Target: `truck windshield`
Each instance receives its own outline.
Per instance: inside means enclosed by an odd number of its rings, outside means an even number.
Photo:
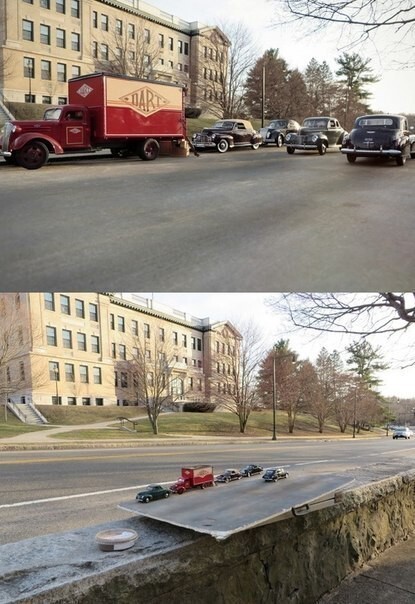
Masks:
[[[59,120],[62,110],[61,108],[50,108],[45,111],[44,116],[44,120]]]

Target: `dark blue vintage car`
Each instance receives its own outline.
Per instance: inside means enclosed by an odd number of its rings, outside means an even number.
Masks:
[[[325,117],[309,117],[304,120],[300,130],[296,133],[288,133],[285,140],[287,153],[294,154],[295,150],[308,151],[318,151],[319,155],[324,155],[328,147],[339,148],[346,133],[336,118],[331,116]]]
[[[350,134],[345,137],[341,148],[341,152],[346,155],[349,162],[354,163],[358,157],[373,157],[390,158],[395,159],[398,166],[403,166],[408,158],[415,158],[415,135],[410,133],[407,117],[399,115],[383,115],[366,115],[357,118]]]

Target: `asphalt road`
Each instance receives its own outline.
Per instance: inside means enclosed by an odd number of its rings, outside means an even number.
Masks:
[[[160,158],[152,163],[134,159],[118,160],[105,157],[87,157],[54,161],[38,171],[29,171],[0,162],[1,201],[0,224],[1,290],[80,291],[353,291],[405,290],[413,285],[415,274],[415,214],[414,209],[415,161],[408,161],[405,167],[397,167],[394,162],[377,162],[363,158],[351,166],[337,150],[324,155],[297,153],[290,157],[284,149],[270,147],[257,150],[235,150],[226,154],[206,153],[197,158]]]
[[[317,441],[254,443],[235,445],[197,445],[152,447],[148,448],[108,450],[2,452],[0,463],[0,545],[39,535],[69,530],[130,517],[128,513],[116,508],[121,502],[133,499],[140,488],[151,482],[171,483],[179,476],[181,465],[212,464],[216,474],[228,467],[240,467],[251,462],[266,466],[280,465],[289,470],[290,476],[332,474],[349,471],[352,477],[359,468],[394,459],[402,460],[402,464],[415,464],[415,444],[411,441],[381,438],[366,440],[362,439],[342,441]],[[233,485],[223,485],[223,492]],[[301,503],[302,494],[299,490],[298,496]],[[180,500],[186,501],[186,493]]]

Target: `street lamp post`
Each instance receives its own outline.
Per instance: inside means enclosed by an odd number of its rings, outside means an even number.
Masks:
[[[261,127],[264,127],[265,117],[265,91],[266,85],[265,87],[266,81],[265,60],[264,61],[262,67],[262,89],[261,110]]]
[[[276,441],[276,353],[275,348],[274,346],[273,355],[273,381],[272,383],[273,387],[272,391],[273,399],[273,408],[272,406],[273,412],[273,425],[272,440]]]
[[[353,433],[352,437],[355,438],[356,436],[356,421],[357,401],[357,385],[355,385],[354,392],[354,398],[353,417]]]

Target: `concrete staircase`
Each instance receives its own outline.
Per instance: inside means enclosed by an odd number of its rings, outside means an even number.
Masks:
[[[16,403],[9,401],[7,404],[8,409],[19,419],[24,423],[29,424],[33,424],[42,425],[48,423],[46,419],[38,410],[32,403]]]
[[[0,125],[3,125],[6,121],[15,119],[14,118],[14,117],[7,108],[4,103],[3,100],[1,93],[0,94]]]

